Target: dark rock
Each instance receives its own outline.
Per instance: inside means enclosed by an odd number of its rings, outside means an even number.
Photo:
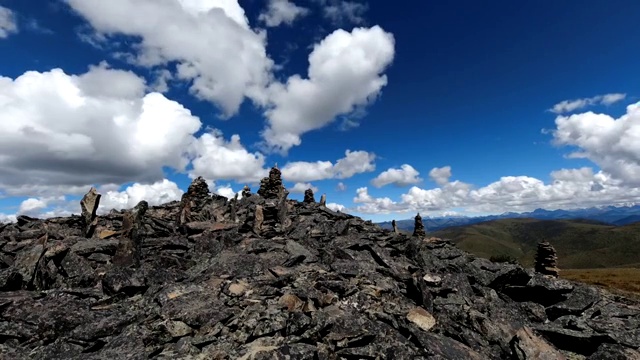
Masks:
[[[304,197],[303,202],[306,203],[315,203],[315,201],[314,194],[312,189],[306,189],[304,193]]]
[[[113,260],[114,264],[121,266],[130,266],[139,267],[142,254],[143,225],[142,220],[148,208],[148,203],[143,200],[136,205],[133,209],[125,213],[123,220],[123,224],[121,232],[124,237],[121,241],[117,249]]]
[[[321,196],[320,203],[319,201],[320,206],[326,206],[326,194],[324,194]]]
[[[635,350],[631,348],[626,347],[612,344],[602,344],[595,353],[591,354],[586,360],[640,360],[640,351]]]
[[[510,343],[514,358],[520,360],[563,360],[567,358],[562,354],[543,339],[535,335],[531,329],[527,327],[524,327],[518,331]]]

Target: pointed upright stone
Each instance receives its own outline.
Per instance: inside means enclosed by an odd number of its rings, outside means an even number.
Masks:
[[[315,199],[314,194],[312,189],[306,189],[304,193],[304,197],[303,202],[306,203],[315,203]]]
[[[426,235],[425,229],[422,220],[422,218],[419,213],[418,213],[415,218],[414,229],[413,236],[425,237]]]
[[[399,232],[396,221],[394,220],[392,220],[392,224],[393,232],[397,234],[399,233]]]
[[[85,237],[90,238],[93,234],[95,230],[97,224],[97,220],[96,213],[99,206],[101,195],[97,191],[96,187],[91,187],[88,193],[84,195],[80,202],[81,206],[83,226],[83,233]]]
[[[134,208],[126,212],[123,217],[123,223],[121,231],[122,239],[113,258],[114,265],[127,267],[128,266],[139,267],[142,255],[142,241],[144,225],[142,221],[148,208],[148,203],[145,201],[140,201]]]
[[[253,230],[256,234],[260,234],[264,220],[264,216],[263,207],[260,205],[256,205],[254,215],[254,219]]]
[[[320,201],[320,205],[322,206],[326,206],[326,194],[323,194],[321,197]]]

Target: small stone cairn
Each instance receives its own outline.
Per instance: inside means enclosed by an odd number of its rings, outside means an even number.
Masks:
[[[538,243],[537,252],[535,260],[535,271],[542,274],[552,276],[557,278],[559,274],[559,270],[557,266],[557,255],[555,250],[551,244],[547,241],[543,241]]]
[[[312,189],[306,189],[304,193],[304,198],[303,202],[306,203],[315,203],[315,199],[314,194]]]
[[[413,236],[424,237],[426,236],[426,234],[424,226],[422,220],[422,218],[419,213],[415,216],[415,220]]]

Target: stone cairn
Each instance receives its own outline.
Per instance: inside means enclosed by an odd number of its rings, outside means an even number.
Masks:
[[[399,233],[399,231],[395,220],[392,220],[392,228],[394,233],[397,234]]]
[[[269,172],[269,176],[262,179],[260,187],[257,194],[266,200],[264,205],[257,205],[254,210],[253,219],[254,223],[253,228],[255,232],[267,237],[270,237],[276,233],[283,231],[291,225],[291,221],[288,217],[288,212],[287,197],[289,193],[282,184],[281,173],[276,164]]]
[[[314,194],[312,189],[306,189],[304,193],[304,198],[303,202],[306,203],[315,203],[315,199]]]
[[[288,195],[288,191],[284,187],[282,183],[281,177],[281,173],[276,164],[270,171],[269,176],[261,179],[260,187],[257,193],[265,199],[276,199],[280,200],[284,198]]]
[[[179,214],[178,225],[182,225],[192,221],[201,221],[206,220],[205,208],[210,204],[212,200],[210,194],[208,185],[203,177],[198,177],[192,181],[186,193],[182,195]]]
[[[424,226],[422,220],[422,218],[419,213],[415,216],[415,220],[413,236],[424,237],[426,236],[426,234]]]
[[[323,194],[321,197],[320,201],[320,205],[322,206],[326,206],[326,194]]]
[[[545,275],[549,275],[557,278],[559,274],[559,270],[557,266],[557,255],[555,250],[551,244],[548,241],[538,242],[537,252],[535,260],[535,271]]]
[[[247,185],[245,185],[242,191],[242,197],[245,198],[250,197],[251,195],[251,190],[249,186]]]

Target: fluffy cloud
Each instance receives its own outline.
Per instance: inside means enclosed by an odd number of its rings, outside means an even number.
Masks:
[[[370,28],[356,28],[349,32],[340,29],[335,31],[315,46],[309,58],[308,78],[304,79],[297,75],[291,76],[285,84],[273,83],[269,88],[269,108],[265,113],[270,124],[262,133],[268,147],[284,152],[301,143],[301,134],[321,128],[332,122],[338,115],[347,114],[367,105],[376,99],[382,89],[387,83],[387,76],[381,73],[391,64],[394,57],[394,37],[378,26]]]
[[[0,224],[5,223],[12,223],[17,221],[16,216],[14,215],[10,215],[2,213],[0,213]]]
[[[357,189],[356,194],[358,195],[352,200],[356,204],[360,204],[354,209],[358,212],[368,214],[387,214],[393,212],[400,212],[404,211],[402,204],[398,204],[387,197],[379,198],[375,198],[370,195],[367,187],[362,187]]]
[[[23,201],[20,206],[18,212],[19,214],[23,214],[27,215],[32,214],[41,210],[47,207],[47,201],[43,199],[31,198]]]
[[[328,203],[327,202],[326,207],[334,211],[338,211],[343,212],[348,209],[344,206],[344,205],[336,203]],[[1,216],[0,218],[1,220]]]
[[[19,30],[18,29],[13,12],[9,9],[0,5],[0,39],[7,38],[10,34],[15,33]]]
[[[440,215],[444,211],[461,208],[468,214],[481,213],[499,213],[507,211],[530,211],[540,207],[548,209],[569,208],[577,208],[604,205],[616,205],[640,202],[640,188],[630,186],[603,171],[594,173],[593,169],[586,167],[578,169],[562,169],[551,173],[552,182],[545,184],[542,180],[526,176],[505,176],[494,182],[476,189],[470,184],[459,181],[449,182],[450,168],[448,172],[447,181],[442,180],[439,187],[431,189],[424,189],[414,186],[406,193],[401,195],[400,201],[394,201],[387,197],[376,198],[370,195],[367,188],[359,188],[353,201],[358,205],[354,210],[360,213],[379,214],[408,211],[436,215]]]
[[[268,174],[268,170],[264,168],[265,159],[263,155],[259,153],[251,153],[245,149],[241,143],[239,135],[233,135],[228,142],[222,137],[222,133],[218,131],[212,131],[202,135],[195,143],[193,148],[196,155],[192,162],[193,169],[190,173],[192,177],[199,176],[209,179],[236,180],[240,182],[256,182]]]
[[[327,126],[338,116],[359,112],[376,99],[387,82],[384,72],[394,58],[394,37],[378,26],[354,29],[350,32],[336,30],[315,46],[309,57],[308,79],[295,74],[284,83],[277,82],[273,74],[275,67],[265,50],[266,32],[253,30],[237,0],[212,1],[208,0],[157,1],[153,0],[116,0],[107,2],[99,0],[66,0],[71,7],[91,24],[96,33],[91,38],[93,42],[107,42],[114,36],[131,36],[132,54],[119,54],[139,65],[154,69],[159,76],[153,88],[164,91],[168,80],[189,82],[191,93],[197,97],[217,104],[226,117],[234,116],[245,98],[251,99],[255,105],[264,110],[268,124],[262,132],[265,149],[285,153],[292,147],[301,144],[301,134]],[[284,0],[272,0],[268,12],[261,17],[270,25],[300,16],[305,11]],[[340,8],[350,14],[357,14],[361,6],[341,2]],[[225,56],[211,56],[211,54],[225,54]],[[174,63],[176,71],[171,73]]]
[[[201,126],[201,122],[179,103],[169,100],[159,93],[144,94],[145,82],[131,72],[109,69],[103,64],[81,75],[67,75],[60,68],[41,73],[29,71],[15,79],[0,77],[0,180],[0,189],[15,195],[25,194],[31,196],[35,187],[74,189],[86,192],[87,184],[103,183],[150,182],[163,178],[163,166],[183,170],[189,161],[185,151],[193,142],[193,135]]]
[[[441,186],[443,186],[449,182],[449,178],[451,177],[451,167],[449,166],[444,166],[446,167],[438,168],[433,168],[429,173],[430,178],[437,184]]]
[[[307,189],[311,189],[314,193],[314,194],[318,192],[319,189],[311,184],[312,183],[295,183],[293,187],[288,189],[291,193],[304,193]]]
[[[609,94],[599,95],[589,98],[583,98],[579,99],[565,100],[561,102],[554,105],[550,111],[559,114],[566,113],[585,108],[586,107],[600,104],[605,105],[610,105],[623,100],[626,98],[626,94],[620,93],[613,93]]]
[[[275,27],[283,24],[291,25],[296,18],[307,15],[310,11],[308,9],[298,6],[288,0],[270,0],[266,11],[259,15],[259,20],[264,22],[269,27]]]
[[[123,191],[109,191],[102,195],[98,211],[100,213],[106,213],[113,209],[119,210],[132,208],[141,201],[144,200],[148,202],[150,206],[156,206],[173,201],[180,200],[183,192],[175,183],[166,179],[150,184],[142,184],[136,183],[128,187]]]
[[[339,182],[336,187],[336,190],[339,191],[346,191],[347,187],[347,185],[342,182]]]
[[[354,151],[346,150],[345,157],[336,161],[335,165],[330,161],[304,162],[289,162],[281,169],[282,175],[285,180],[293,182],[306,182],[336,178],[341,179],[349,178],[357,174],[376,170],[374,162],[376,155],[365,151]]]
[[[412,166],[408,164],[404,164],[399,168],[391,168],[381,173],[375,178],[371,182],[372,185],[378,188],[382,187],[386,185],[393,184],[397,186],[405,186],[418,183],[423,180],[419,177],[419,172],[412,167]]]
[[[627,113],[616,119],[608,115],[589,112],[567,116],[560,116],[556,118],[556,128],[553,132],[554,141],[556,145],[570,146],[577,147],[577,151],[573,152],[569,157],[587,158],[599,166],[602,170],[616,178],[633,185],[640,185],[640,102],[627,106]]]
[[[360,24],[365,21],[364,14],[368,9],[368,5],[364,3],[360,3],[352,1],[332,0],[320,0],[320,2],[323,6],[323,13],[324,17],[330,20],[337,25],[343,24],[349,22],[349,23]]]
[[[126,35],[141,41],[133,47],[136,63],[149,67],[164,66],[177,62],[175,78],[191,82],[190,90],[197,97],[217,104],[227,117],[235,114],[246,96],[258,103],[264,103],[264,90],[270,80],[273,61],[267,56],[265,48],[266,36],[265,32],[255,32],[249,26],[245,13],[236,0],[223,0],[219,1],[201,0],[158,1],[154,0],[67,0],[68,4],[91,24],[97,33],[98,39],[108,39],[113,35]]]
[[[188,169],[191,176],[203,176],[211,181],[219,180],[256,181],[266,175],[263,154],[251,153],[241,145],[239,135],[233,135],[227,142],[220,131],[212,130],[198,137],[194,136],[201,127],[201,121],[180,104],[157,92],[145,93],[147,89],[145,81],[131,72],[111,69],[105,64],[101,64],[80,75],[68,75],[58,68],[44,73],[28,71],[15,79],[0,77],[0,191],[10,196],[48,197],[60,195],[82,195],[93,185],[108,185],[117,188],[124,183],[135,182],[149,184],[165,179],[163,169],[170,168],[183,173]]]

